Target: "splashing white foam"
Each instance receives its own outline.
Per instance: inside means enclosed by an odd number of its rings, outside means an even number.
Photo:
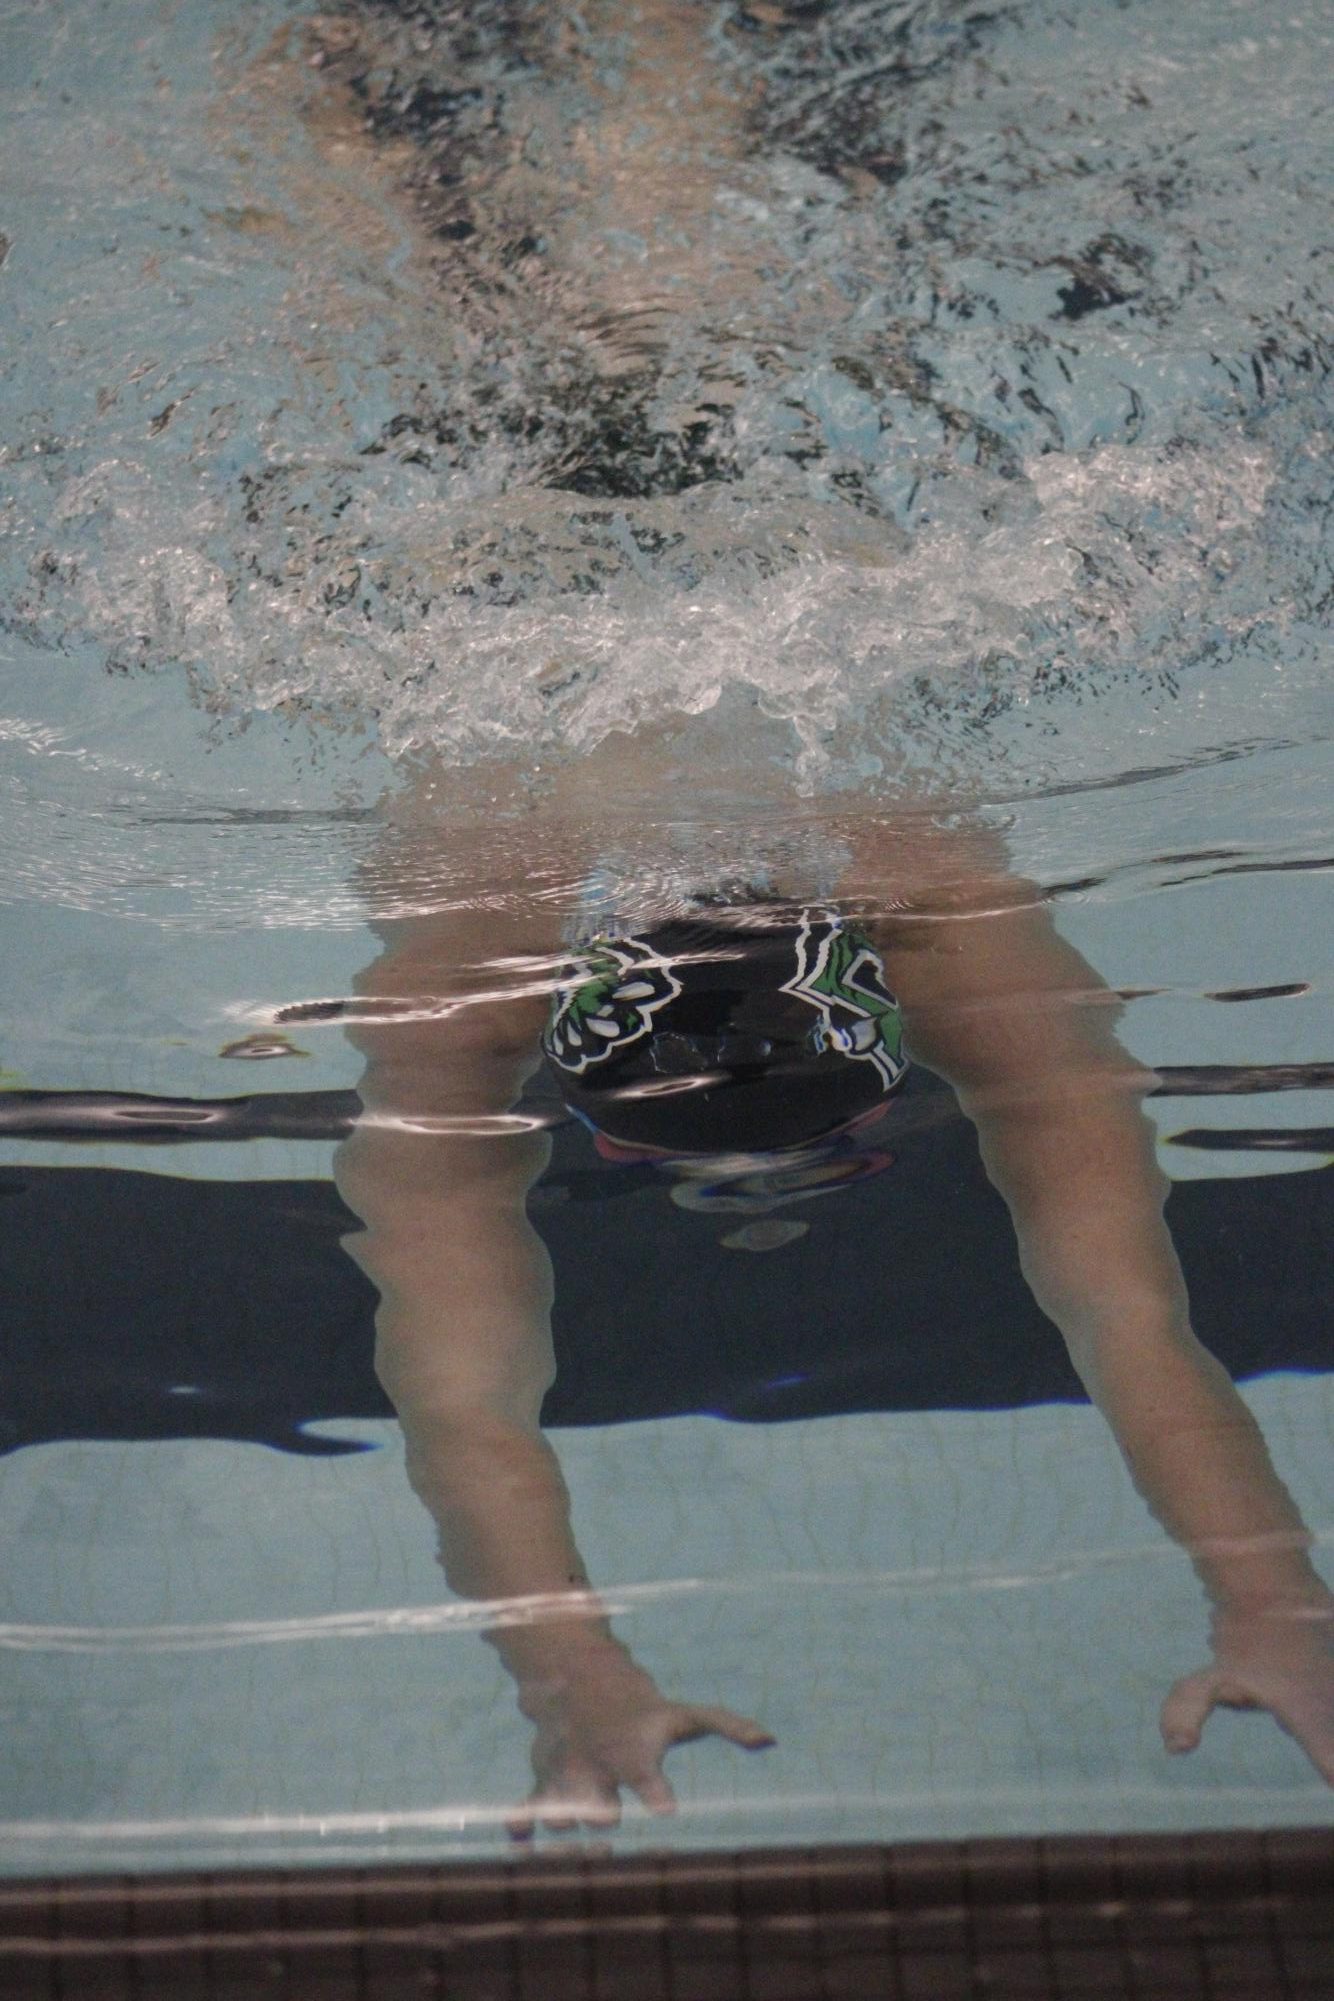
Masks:
[[[29,170],[7,277],[20,337],[2,576],[19,633],[44,648],[90,647],[113,670],[183,672],[203,713],[234,725],[261,713],[372,732],[391,757],[429,746],[456,760],[577,750],[672,713],[701,714],[739,690],[788,727],[807,777],[878,773],[912,756],[986,766],[1019,712],[1042,776],[1105,773],[1132,761],[1147,717],[1187,754],[1223,739],[1316,732],[1327,725],[1319,609],[1330,586],[1328,299],[1316,291],[1317,104],[1332,37],[1316,16],[1291,23],[1258,72],[1238,69],[1237,37],[1260,7],[1204,4],[1183,24],[1155,9],[1059,11],[1035,1],[989,18],[944,4],[868,5],[838,20],[741,36],[732,8],[703,9],[695,63],[722,103],[717,130],[681,138],[685,195],[653,181],[653,130],[616,139],[634,37],[586,28],[578,63],[556,60],[537,10],[474,10],[468,43],[350,3],[324,21],[312,71],[300,8],[258,6],[212,67],[183,36],[154,45],[155,78],[108,22],[61,103],[27,102],[8,129]],[[633,169],[622,203],[666,202],[661,239],[609,207],[588,159]],[[1125,679],[1138,689],[1138,720],[1079,722],[1076,702]],[[434,186],[457,155],[467,167],[447,225]],[[82,232],[53,240],[43,218],[62,203],[83,212]]]

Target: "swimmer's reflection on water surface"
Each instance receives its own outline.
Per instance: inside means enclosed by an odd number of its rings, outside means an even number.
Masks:
[[[440,896],[436,913],[387,917],[352,1035],[365,1057],[364,1117],[339,1153],[337,1183],[365,1228],[347,1246],[379,1290],[378,1375],[403,1422],[411,1482],[437,1523],[443,1569],[459,1594],[481,1600],[539,1600],[529,1623],[499,1624],[489,1635],[532,1722],[536,1783],[511,1830],[521,1838],[539,1827],[614,1824],[624,1790],[667,1813],[674,1803],[663,1760],[676,1743],[716,1734],[750,1750],[773,1741],[760,1722],[662,1692],[614,1634],[587,1577],[556,1456],[539,1428],[544,1395],[553,1382],[552,1273],[525,1199],[549,1157],[542,1131],[503,1121],[543,1057],[605,1158],[655,1161],[688,1203],[702,1183],[744,1190],[736,1205],[762,1209],[805,1187],[885,1164],[912,1173],[911,1147],[890,1165],[896,1095],[910,1060],[947,1079],[976,1130],[988,1175],[1008,1206],[1025,1275],[1160,1524],[1189,1554],[1211,1605],[1211,1661],[1170,1688],[1160,1723],[1170,1751],[1193,1749],[1214,1705],[1265,1708],[1334,1784],[1334,1599],[1311,1564],[1309,1534],[1225,1370],[1192,1332],[1184,1279],[1162,1214],[1166,1186],[1140,1101],[1153,1081],[1115,1037],[1117,1002],[1085,960],[1058,933],[1032,885],[1009,873],[999,840],[945,805],[829,811],[792,799],[786,828],[766,814],[751,842],[747,886],[700,877],[679,857],[675,885],[652,854],[653,828],[681,810],[667,769],[641,747],[618,758],[641,805],[637,835],[589,810],[619,755],[613,748],[514,822],[522,862],[497,874],[493,824],[470,849],[455,821],[431,828],[430,785],[421,787],[394,843],[422,894],[436,858],[466,893]],[[619,923],[592,889],[617,851]],[[939,1257],[949,1258],[949,1214],[941,1213]]]

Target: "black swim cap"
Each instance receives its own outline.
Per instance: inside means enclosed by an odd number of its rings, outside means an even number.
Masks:
[[[781,1151],[808,1144],[840,1129],[882,1101],[906,1070],[898,1005],[886,987],[882,960],[865,934],[830,910],[779,911],[738,921],[705,914],[667,921],[635,936],[595,939],[581,955],[575,977],[559,989],[543,1044],[569,1106],[610,1139],[687,1155]]]

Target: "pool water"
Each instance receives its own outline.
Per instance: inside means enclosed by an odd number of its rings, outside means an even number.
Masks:
[[[1093,971],[1065,1016],[1094,1022],[1121,995],[1120,1044],[1157,1079],[1146,1107],[1198,1334],[1229,1370],[1332,1583],[1330,756],[1329,20],[1316,8],[904,4],[436,5],[9,6],[0,310],[5,317],[0,675],[0,1272],[4,1333],[0,1491],[12,1555],[0,1593],[0,1823],[12,1872],[497,1852],[533,1779],[510,1666],[530,1635],[613,1631],[666,1696],[754,1717],[775,1741],[752,1752],[713,1735],[670,1751],[671,1820],[626,1785],[618,1847],[1327,1823],[1334,1798],[1334,1667],[1303,1657],[1306,1751],[1269,1716],[1220,1709],[1190,1756],[1166,1756],[1157,1717],[1168,1689],[1209,1657],[1209,1606],[1160,1493],[1148,1507],[1033,1292],[957,1098],[916,1051],[907,1082],[831,1173],[677,1172],[601,1149],[546,1064],[479,1099],[481,1072],[519,1060],[467,1025],[541,1017],[596,932],[623,937],[719,897],[909,922],[915,844],[973,855]],[[545,1254],[555,1278],[540,1487],[452,1431],[453,1357],[504,1348],[459,1332]],[[426,1475],[402,1328],[414,1370],[443,1370],[441,1466]],[[551,1598],[545,1540],[566,1488],[580,1574],[574,1602]],[[428,1275],[384,1311],[376,1375],[374,1277],[401,1240]],[[510,1159],[549,1144],[517,1209]],[[465,1162],[422,1197],[411,1162]],[[1035,963],[1027,1012],[1053,1005]]]

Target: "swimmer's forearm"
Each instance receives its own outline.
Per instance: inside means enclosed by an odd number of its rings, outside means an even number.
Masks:
[[[1329,1596],[1310,1559],[1311,1536],[1271,1460],[1260,1429],[1221,1365],[1202,1347],[1187,1325],[1145,1326],[1132,1320],[1080,1344],[1079,1357],[1086,1385],[1111,1428],[1137,1488],[1168,1534],[1186,1550],[1214,1606],[1222,1613],[1323,1601]]]
[[[541,1403],[555,1373],[549,1326],[551,1275],[546,1252],[522,1211],[523,1173],[516,1172],[508,1187],[481,1187],[474,1177],[409,1193],[403,1177],[394,1177],[383,1208],[361,1162],[343,1159],[340,1179],[350,1200],[355,1196],[369,1227],[348,1246],[382,1293],[377,1319],[376,1369],[404,1428],[410,1481],[437,1526],[441,1561],[450,1586],[465,1599],[513,1602],[489,1637],[519,1683],[557,1679],[593,1648],[615,1647],[571,1532],[569,1499],[556,1456],[538,1429]],[[502,1151],[546,1153],[541,1142],[488,1142],[491,1165]],[[367,1135],[370,1165],[386,1140]]]
[[[496,1606],[498,1623],[486,1635],[517,1682],[547,1681],[574,1673],[593,1655],[618,1648],[602,1607],[593,1592],[572,1532],[568,1492],[554,1451],[540,1433],[480,1411],[445,1414],[401,1410],[408,1448],[407,1461],[411,1483],[437,1525],[441,1563],[451,1589],[462,1597]]]
[[[1011,1210],[1026,1278],[1040,1307],[1059,1328],[1091,1397],[1108,1421],[1140,1492],[1165,1529],[1184,1547],[1218,1610],[1328,1598],[1307,1554],[1311,1538],[1269,1458],[1260,1431],[1223,1370],[1191,1332],[1186,1287],[1162,1211],[1167,1187],[1140,1099],[1152,1081],[1115,1040],[1115,998],[1074,948],[1058,935],[1037,893],[995,871],[970,873],[967,846],[943,837],[923,858],[924,895],[886,931],[912,1048],[953,1083],[977,1130],[989,1176]]]
[[[345,1245],[378,1289],[376,1370],[404,1428],[409,1478],[436,1525],[445,1577],[460,1597],[508,1605],[488,1637],[522,1689],[554,1686],[578,1673],[594,1653],[621,1652],[590,1589],[572,1533],[568,1497],[556,1457],[538,1429],[542,1399],[555,1374],[549,1323],[553,1284],[548,1254],[524,1213],[526,1191],[546,1160],[546,1141],[538,1135],[462,1140],[409,1129],[392,1122],[362,1124],[340,1151],[335,1167],[341,1192],[365,1225]],[[432,1084],[427,1073],[392,1084],[384,1065],[371,1066],[361,1088],[369,1109],[422,1102]]]
[[[1321,1598],[1325,1589],[1309,1560],[1310,1535],[1273,1466],[1259,1428],[1221,1365],[1203,1348],[1191,1329],[1185,1285],[1161,1209],[1166,1185],[1157,1167],[1148,1125],[1134,1102],[1112,1096],[1067,1125],[1020,1113],[979,1125],[990,1172],[1012,1208],[1026,1277],[1039,1304],[1061,1330],[1081,1379],[1111,1428],[1137,1487],[1163,1528],[1187,1551],[1215,1606],[1223,1610]]]
[[[1189,1311],[1185,1283],[1163,1213],[1168,1184],[1157,1163],[1153,1132],[1128,1077],[1096,1072],[1058,1074],[998,1104],[965,1089],[960,1098],[975,1124],[988,1177],[1007,1203],[1015,1229],[1024,1276],[1040,1306],[1064,1333],[1079,1367],[1106,1331],[1128,1323],[1188,1329]]]

